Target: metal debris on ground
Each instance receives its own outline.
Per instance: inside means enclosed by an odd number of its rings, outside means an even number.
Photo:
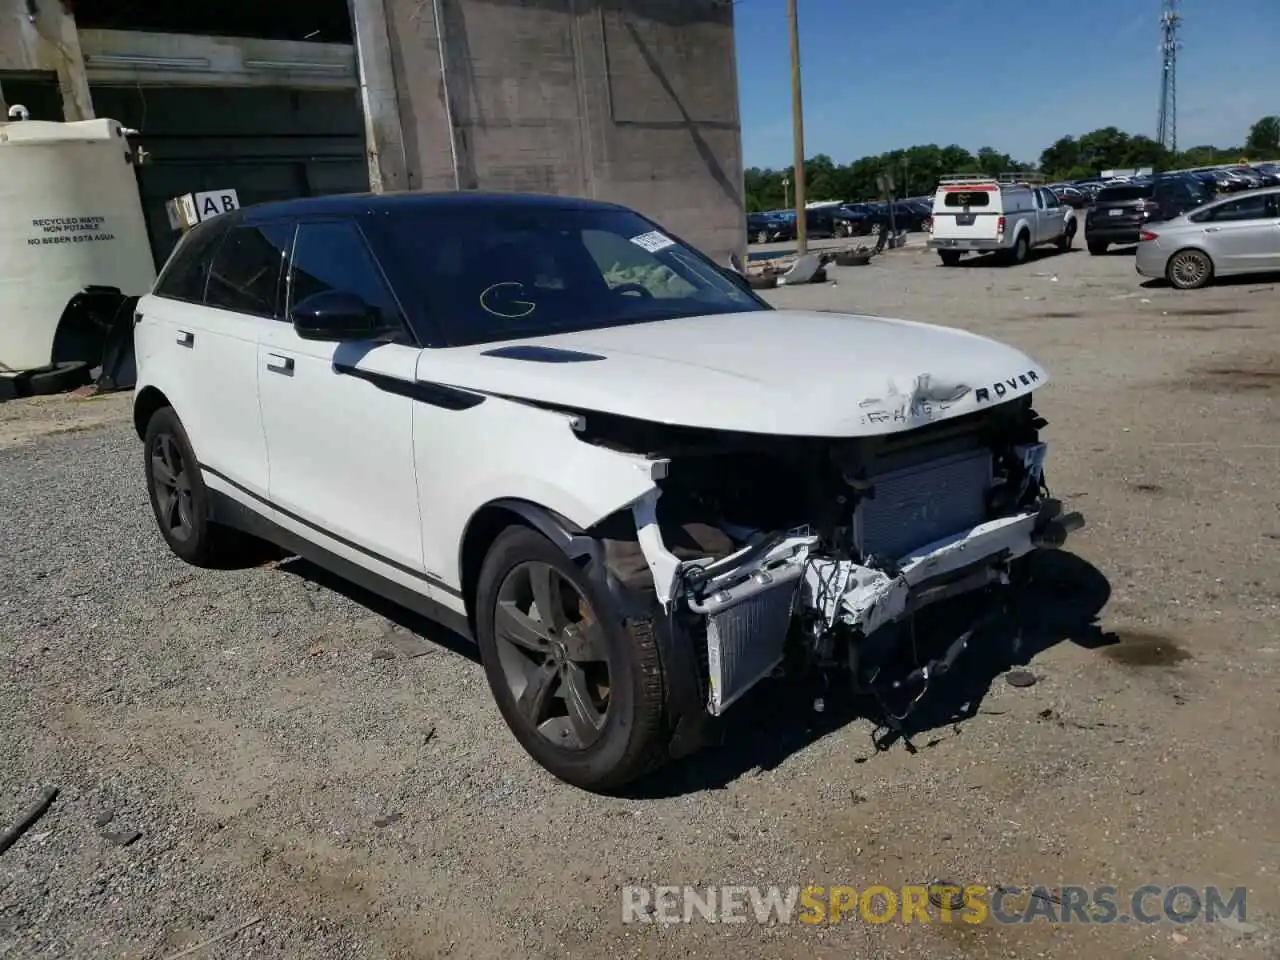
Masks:
[[[1010,670],[1006,675],[1006,682],[1010,685],[1017,688],[1024,688],[1032,686],[1037,682],[1037,678],[1035,674],[1028,670],[1018,669]]]
[[[9,830],[0,835],[0,854],[2,854],[15,844],[22,835],[44,816],[58,795],[58,788],[46,788],[39,799]]]

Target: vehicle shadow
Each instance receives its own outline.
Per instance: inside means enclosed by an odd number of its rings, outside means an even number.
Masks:
[[[338,594],[433,644],[464,657],[478,664],[480,660],[477,646],[465,637],[432,620],[366,589],[299,556],[291,556],[277,562],[277,570]]]
[[[1216,287],[1226,288],[1257,285],[1269,285],[1280,281],[1280,272],[1261,272],[1257,273],[1232,275],[1224,277],[1216,277],[1203,289],[1207,290]],[[1156,289],[1173,288],[1165,278],[1153,278],[1143,281],[1140,286],[1146,289]],[[1198,291],[1178,291],[1184,293],[1194,293]]]
[[[985,268],[999,266],[1014,268],[1028,266],[1044,260],[1080,253],[1081,249],[1074,246],[1065,252],[1053,247],[1037,247],[1029,250],[1026,260],[1019,265],[1002,259],[1000,253],[993,252],[964,257],[959,261],[955,267],[945,267],[941,262],[938,266],[948,269],[962,269]]]
[[[1098,619],[1112,592],[1106,575],[1085,560],[1066,551],[1045,551],[1032,557],[1032,581],[1017,598],[1008,617],[979,634],[945,677],[938,680],[903,723],[889,724],[886,711],[895,708],[852,692],[781,681],[766,681],[732,707],[722,722],[723,742],[659,770],[630,787],[624,795],[637,799],[665,798],[705,790],[722,789],[740,777],[773,769],[792,755],[856,720],[867,719],[877,726],[865,753],[854,762],[868,762],[900,741],[913,754],[958,734],[964,722],[977,714],[994,681],[1012,667],[1023,666],[1040,653],[1066,640],[1092,649],[1119,642],[1101,630]],[[921,661],[936,656],[955,638],[962,611],[973,604],[963,599],[929,608],[918,617],[917,650]],[[823,698],[822,712],[814,710],[815,696]],[[902,664],[899,669],[905,674],[913,664]]]

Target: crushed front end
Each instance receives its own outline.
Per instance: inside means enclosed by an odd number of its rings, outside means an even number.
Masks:
[[[1060,547],[1084,519],[1049,496],[1044,470],[1046,448],[1039,435],[1044,425],[1027,396],[973,414],[884,435],[835,440],[727,434],[587,416],[583,438],[668,461],[657,490],[631,507],[634,529],[630,544],[611,541],[614,555],[643,563],[652,579],[656,602],[695,651],[707,713],[717,716],[761,680],[784,666],[849,671],[857,688],[873,689],[888,637],[922,608],[946,599],[1011,584],[1023,559],[1037,549]],[[966,644],[969,632],[962,628],[942,659],[917,665],[916,679],[943,672]]]

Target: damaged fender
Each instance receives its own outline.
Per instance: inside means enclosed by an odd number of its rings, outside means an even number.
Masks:
[[[663,476],[668,463],[581,442],[574,433],[579,416],[492,396],[477,394],[466,409],[447,409],[419,404],[414,412],[415,459],[427,573],[458,589],[461,585],[459,548],[473,517],[485,506],[504,500],[522,501],[542,507],[582,531],[656,490],[654,482]],[[449,470],[441,470],[432,461],[443,456],[451,461]]]

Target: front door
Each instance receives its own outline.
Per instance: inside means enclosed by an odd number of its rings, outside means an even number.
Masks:
[[[413,450],[413,402],[398,386],[414,382],[419,349],[413,344],[398,304],[355,222],[349,221],[303,221],[298,227],[285,285],[285,319],[296,304],[317,293],[339,291],[357,295],[381,314],[389,334],[378,341],[338,343],[302,339],[286,319],[265,330],[259,342],[259,390],[268,453],[270,498],[278,513],[278,522],[341,557],[405,585],[422,589],[422,539]]]

